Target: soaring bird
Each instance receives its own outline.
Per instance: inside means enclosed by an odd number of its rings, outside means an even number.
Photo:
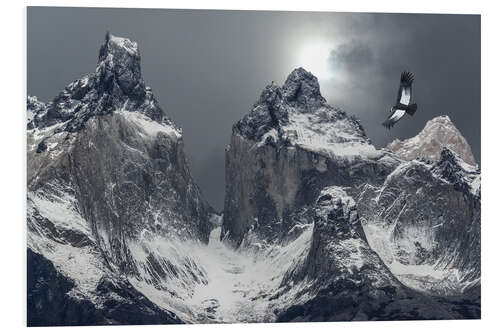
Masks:
[[[407,71],[401,73],[400,84],[396,103],[390,110],[391,113],[387,119],[382,125],[389,129],[392,127],[406,114],[413,116],[417,109],[417,103],[410,104],[412,88],[411,86],[413,82],[414,78],[413,74]]]

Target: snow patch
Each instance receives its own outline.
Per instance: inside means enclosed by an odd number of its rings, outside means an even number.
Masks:
[[[160,123],[155,121],[144,115],[138,112],[127,111],[123,110],[120,110],[115,112],[125,118],[125,119],[134,124],[140,129],[141,133],[146,135],[150,137],[155,137],[160,132],[167,134],[170,138],[179,139],[183,136],[177,129],[172,126],[165,124]]]
[[[124,49],[131,55],[137,55],[138,53],[138,47],[137,43],[130,40],[126,38],[120,37],[115,36],[110,34],[110,42],[114,43],[115,44],[119,47]]]
[[[78,211],[76,198],[65,191],[58,185],[54,185],[50,186],[52,193],[45,191],[28,192],[28,211],[36,209],[40,215],[53,223],[56,227],[68,230],[77,230],[91,237],[91,231],[87,222]]]

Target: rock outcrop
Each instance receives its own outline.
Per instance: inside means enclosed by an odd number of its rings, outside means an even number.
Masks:
[[[462,294],[467,288],[478,286],[480,277],[480,216],[481,212],[480,191],[480,173],[478,168],[470,166],[451,150],[444,148],[439,161],[433,162],[422,160],[415,160],[403,163],[389,175],[381,187],[375,188],[367,185],[358,198],[359,207],[371,246],[377,251],[388,266],[400,279],[408,285],[431,294],[448,295]]]
[[[419,158],[423,158],[433,160],[439,160],[442,149],[447,148],[453,151],[461,157],[468,164],[475,166],[476,162],[473,155],[470,147],[466,140],[452,122],[448,116],[440,116],[429,120],[424,128],[419,134],[412,138],[401,141],[397,139],[389,144],[387,148],[401,158],[408,161]]]
[[[32,97],[28,99],[28,248],[51,261],[61,275],[75,282],[70,294],[82,294],[89,299],[99,300],[96,296],[102,278],[117,279],[122,284],[129,283],[127,278],[144,281],[156,288],[168,290],[170,278],[200,270],[187,259],[177,266],[147,246],[156,238],[187,240],[207,243],[211,227],[212,209],[202,197],[199,189],[191,177],[183,151],[182,131],[171,122],[161,109],[150,88],[145,86],[141,73],[139,51],[135,42],[108,34],[99,54],[99,61],[95,72],[71,83],[50,103],[45,104]],[[137,322],[125,316],[119,322],[123,324]],[[138,306],[136,311],[145,315],[153,310],[142,311]],[[93,304],[98,308],[107,307],[100,304]]]
[[[340,187],[326,187],[321,192],[315,204],[312,208],[314,224],[311,245],[303,262],[295,266],[284,276],[277,304],[285,304],[284,309],[278,313],[278,321],[340,321],[363,320],[393,320],[459,318],[457,314],[428,296],[422,295],[404,286],[387,268],[377,254],[369,246],[357,211],[356,202]],[[286,304],[289,299],[295,299],[295,305]],[[294,289],[294,285],[301,285],[301,289]]]

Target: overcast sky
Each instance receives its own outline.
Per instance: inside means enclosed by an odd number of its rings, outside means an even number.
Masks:
[[[415,135],[435,116],[447,114],[470,143],[477,162],[480,158],[480,19],[478,15],[432,15],[234,11],[218,11],[119,9],[29,7],[28,12],[27,47],[27,87],[29,95],[35,95],[45,102],[51,101],[69,82],[95,70],[99,48],[107,31],[138,42],[141,54],[143,76],[169,117],[184,130],[185,149],[193,175],[207,198],[217,209],[222,209],[224,194],[224,149],[229,141],[232,125],[248,112],[264,87],[272,81],[282,84],[292,69],[302,66],[320,77],[321,92],[328,102],[358,117],[375,145],[380,148],[396,138],[404,139]],[[419,106],[415,117],[402,119],[391,132],[380,126],[396,99],[400,72],[408,69],[414,73],[413,99]],[[319,50],[311,54],[310,49]]]

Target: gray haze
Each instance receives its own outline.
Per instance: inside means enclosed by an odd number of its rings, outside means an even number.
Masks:
[[[99,47],[107,30],[115,35],[129,38],[138,42],[142,58],[143,75],[147,85],[151,86],[163,109],[184,131],[185,150],[194,176],[208,200],[218,209],[222,209],[224,194],[224,149],[229,140],[232,125],[248,112],[264,87],[272,81],[281,83],[295,67],[308,65],[297,63],[297,52],[311,40],[320,40],[329,45],[328,65],[333,77],[320,81],[322,94],[329,102],[358,117],[376,146],[381,147],[396,138],[405,139],[418,133],[429,119],[442,114],[448,114],[471,145],[476,161],[480,160],[480,17],[473,15],[433,15],[228,11],[165,10],[29,7],[28,12],[27,49],[27,80],[28,94],[37,96],[44,101],[50,101],[70,82],[95,69]],[[419,110],[413,118],[405,118],[389,132],[380,125],[396,100],[399,76],[402,70],[411,70],[415,75],[413,102],[418,102]]]

